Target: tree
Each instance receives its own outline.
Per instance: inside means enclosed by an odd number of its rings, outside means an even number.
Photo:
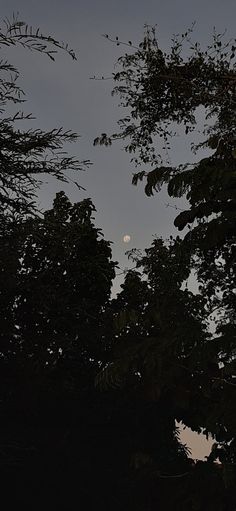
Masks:
[[[191,30],[173,40],[171,51],[167,54],[159,48],[154,29],[147,27],[144,39],[134,53],[124,55],[118,61],[123,69],[112,76],[117,84],[112,93],[120,95],[123,107],[129,108],[129,115],[119,121],[120,131],[110,136],[104,134],[95,140],[95,144],[112,143],[115,139],[131,140],[124,148],[135,155],[131,159],[137,165],[147,164],[156,167],[149,172],[143,171],[134,174],[133,183],[146,179],[145,193],[149,196],[160,189],[164,183],[168,183],[168,192],[171,197],[187,197],[191,210],[180,213],[174,221],[180,231],[195,221],[199,222],[187,237],[196,238],[197,246],[211,243],[215,245],[229,237],[233,231],[233,222],[235,207],[235,126],[235,47],[232,41],[225,43],[220,34],[214,34],[213,43],[204,51],[198,43],[194,44],[190,41]],[[197,144],[192,144],[192,149],[195,154],[199,148],[207,148],[212,154],[196,163],[189,164],[185,162],[179,166],[163,166],[164,161],[155,146],[155,139],[159,147],[164,144],[163,149],[168,148],[175,133],[175,126],[184,125],[185,134],[192,133],[197,126],[196,114],[199,108],[203,106],[206,122],[203,132],[204,141]],[[190,42],[190,54],[185,55],[184,41]]]
[[[204,324],[206,313],[202,296],[195,295],[184,286],[189,270],[187,264],[188,254],[182,253],[181,240],[171,241],[169,246],[157,238],[138,262],[139,273],[133,270],[128,272],[121,292],[111,304],[110,313],[113,319],[113,331],[110,327],[110,337],[113,332],[113,354],[108,365],[97,375],[97,384],[100,389],[120,395],[121,402],[126,403],[126,412],[132,425],[132,440],[129,445],[130,470],[129,477],[135,479],[137,486],[133,486],[133,492],[142,510],[145,506],[140,494],[149,495],[149,507],[154,510],[157,502],[161,509],[174,509],[182,510],[198,508],[203,511],[207,505],[211,509],[222,510],[226,502],[230,505],[230,497],[224,487],[221,470],[213,463],[192,463],[188,456],[188,450],[180,441],[176,421],[182,421],[198,433],[204,425],[206,432],[214,427],[209,396],[209,373],[217,370],[208,352],[210,340]],[[216,389],[214,398],[218,398]],[[209,422],[206,426],[206,416]],[[171,487],[171,492],[166,491]]]
[[[49,174],[63,181],[67,179],[65,173],[67,169],[76,171],[84,168],[89,162],[80,162],[63,152],[63,144],[76,140],[77,135],[69,131],[54,129],[50,132],[16,129],[17,122],[21,125],[31,117],[20,112],[12,115],[7,112],[12,103],[18,106],[23,102],[23,93],[17,83],[19,71],[3,59],[0,64],[1,78],[0,98],[2,107],[0,126],[1,147],[0,158],[0,206],[1,226],[0,230],[1,328],[0,366],[1,370],[1,478],[4,496],[10,504],[14,486],[14,505],[30,500],[34,508],[42,498],[42,505],[55,499],[66,504],[78,497],[78,471],[80,476],[79,500],[89,499],[90,483],[95,489],[97,484],[93,476],[94,462],[101,468],[101,461],[107,441],[101,441],[101,425],[105,420],[99,418],[99,404],[95,402],[94,375],[103,364],[106,353],[103,334],[102,313],[109,296],[114,270],[109,243],[103,240],[100,231],[94,227],[92,216],[94,208],[89,198],[73,206],[62,192],[56,196],[53,209],[41,215],[37,212],[36,196],[39,174]],[[18,44],[33,51],[40,51],[54,61],[54,53],[59,49],[64,50],[75,60],[75,55],[68,47],[50,36],[45,36],[14,17],[12,21],[5,20],[5,29],[0,30],[0,44],[4,47]],[[94,433],[97,424],[100,428],[97,437]]]
[[[112,93],[120,95],[122,106],[128,109],[128,114],[118,122],[120,130],[112,135],[101,134],[93,143],[109,145],[118,138],[124,140],[126,151],[131,152],[133,163],[151,168],[136,172],[133,177],[133,184],[146,180],[145,192],[149,196],[166,184],[169,196],[176,198],[186,197],[190,208],[177,215],[174,224],[180,230],[185,229],[183,239],[174,243],[175,249],[179,246],[181,257],[171,248],[161,248],[160,242],[156,242],[141,262],[144,266],[144,275],[152,289],[155,280],[159,284],[164,301],[165,327],[169,328],[170,340],[162,330],[161,337],[164,348],[162,352],[164,361],[169,365],[168,346],[172,350],[171,359],[181,364],[186,375],[189,401],[184,403],[179,417],[193,429],[203,428],[220,443],[214,448],[210,459],[214,461],[218,456],[223,465],[223,475],[227,496],[223,498],[231,510],[235,497],[232,493],[235,482],[235,438],[236,424],[235,393],[235,226],[235,175],[236,170],[235,147],[235,84],[235,41],[226,42],[221,34],[214,34],[212,44],[205,50],[197,43],[191,43],[192,30],[172,39],[172,47],[169,53],[162,51],[159,46],[154,29],[146,28],[144,39],[137,48],[130,43],[131,52],[118,59],[122,69],[113,75],[116,85]],[[192,144],[194,155],[201,148],[208,149],[208,156],[194,163],[186,163],[176,166],[166,163],[161,153],[169,149],[178,124],[184,129],[187,140],[197,126],[199,107],[205,116],[205,124],[202,134],[204,138],[200,143]],[[181,286],[190,273],[194,271],[199,287],[196,297],[184,295]],[[159,353],[149,346],[147,352],[153,360],[154,372],[158,378]],[[177,275],[167,266],[170,255],[177,264]],[[125,348],[120,363],[127,367]],[[214,322],[215,332],[209,330],[209,319]],[[169,373],[165,381],[171,386],[172,377]],[[157,316],[160,308],[159,301],[154,305]],[[176,340],[175,331],[179,332],[180,346]],[[142,364],[146,359],[146,352],[141,354]],[[191,343],[192,332],[196,332],[196,339]],[[174,326],[171,332],[172,314],[174,313]],[[130,359],[134,360],[135,350],[131,351]],[[191,316],[193,311],[194,325],[189,322]],[[154,255],[158,264],[152,264]],[[178,312],[179,305],[186,308]],[[172,347],[177,345],[177,355]],[[141,320],[143,325],[147,312]],[[148,374],[152,379],[152,368]],[[164,374],[160,380],[165,383]],[[186,41],[188,45],[187,51],[184,46]],[[164,272],[165,280],[160,280]],[[185,296],[184,305],[181,296]],[[170,281],[170,288],[165,284]],[[143,340],[148,336],[145,332]],[[164,259],[160,257],[163,251]],[[206,464],[206,474],[209,468]]]
[[[111,250],[108,242],[102,239],[100,230],[94,227],[92,215],[95,209],[90,199],[86,199],[79,203],[72,205],[63,191],[56,195],[52,209],[44,213],[43,218],[27,218],[13,223],[8,232],[2,231],[1,237],[2,255],[2,270],[4,262],[8,261],[2,285],[2,297],[11,291],[11,298],[5,298],[9,312],[7,319],[11,325],[10,332],[15,331],[13,336],[8,333],[8,343],[2,354],[4,359],[18,357],[23,363],[23,370],[26,371],[28,365],[36,372],[57,370],[59,365],[65,377],[73,378],[73,374],[85,384],[86,378],[91,382],[88,370],[94,366],[93,374],[102,362],[102,315],[104,307],[109,299],[115,264],[111,260]],[[8,263],[14,258],[13,264]],[[1,336],[5,335],[6,327]]]
[[[63,150],[64,143],[73,142],[77,139],[77,135],[70,131],[66,131],[61,128],[54,128],[50,131],[46,132],[38,129],[34,130],[30,129],[26,130],[16,127],[18,122],[21,126],[24,121],[30,120],[32,116],[19,111],[9,114],[7,109],[13,104],[19,106],[24,102],[24,93],[18,85],[19,71],[2,57],[0,64],[0,102],[1,106],[0,131],[1,146],[0,159],[0,212],[2,216],[6,212],[33,214],[37,208],[36,203],[36,191],[39,185],[38,176],[46,173],[66,183],[65,171],[68,169],[76,171],[83,169],[90,162],[86,161],[80,162],[75,158],[68,155]],[[14,16],[12,20],[4,19],[4,27],[0,29],[0,48],[18,45],[26,49],[44,54],[54,61],[57,50],[65,50],[73,60],[77,59],[74,53],[68,46],[52,37],[43,35],[39,29],[35,30]]]
[[[1,475],[9,496],[13,478],[17,480],[17,496],[24,501],[39,493],[42,499],[52,498],[54,502],[74,503],[74,498],[85,499],[91,488],[103,498],[107,492],[103,481],[107,470],[107,464],[111,464],[111,480],[118,471],[111,447],[115,427],[110,425],[109,416],[111,405],[97,396],[94,387],[94,377],[106,361],[107,355],[103,314],[109,300],[115,265],[112,261],[110,243],[104,240],[101,231],[95,227],[93,220],[94,206],[89,198],[72,205],[63,191],[56,195],[52,209],[45,212],[42,218],[22,217],[8,222],[8,229],[1,229],[0,242],[1,249],[0,258],[3,277],[1,283],[1,354],[0,358],[1,374],[1,443],[4,452]],[[26,479],[29,486],[26,491],[24,483]]]

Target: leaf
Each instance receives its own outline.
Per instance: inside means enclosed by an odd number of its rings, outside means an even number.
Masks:
[[[163,184],[169,181],[170,175],[172,168],[170,167],[159,167],[151,171],[147,174],[147,183],[145,187],[145,192],[147,196],[152,196],[154,190],[159,192]]]

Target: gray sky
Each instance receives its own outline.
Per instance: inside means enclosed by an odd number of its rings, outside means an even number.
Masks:
[[[113,241],[113,258],[119,261],[121,268],[129,266],[124,251],[133,247],[144,248],[150,245],[153,235],[157,234],[165,237],[174,232],[173,223],[176,211],[164,205],[170,201],[164,192],[149,199],[144,194],[142,186],[132,187],[131,182],[133,169],[129,163],[129,156],[121,150],[121,146],[115,145],[108,149],[101,147],[94,148],[92,144],[95,137],[102,132],[111,132],[116,129],[116,122],[123,113],[117,109],[117,98],[111,98],[111,81],[90,81],[91,76],[110,76],[114,69],[115,60],[126,50],[120,46],[114,46],[100,35],[107,33],[124,41],[141,42],[144,24],[157,25],[157,36],[161,47],[167,50],[173,33],[181,33],[191,26],[192,22],[197,21],[193,38],[204,44],[209,42],[214,26],[219,33],[227,29],[227,38],[235,37],[236,0],[149,0],[142,1],[132,0],[35,0],[1,0],[1,17],[10,16],[18,11],[21,19],[34,26],[39,26],[46,35],[50,34],[68,43],[77,53],[79,61],[75,62],[60,52],[54,64],[45,57],[24,51],[9,50],[6,54],[22,73],[21,81],[26,94],[27,103],[24,109],[38,117],[32,126],[47,129],[63,126],[82,135],[78,143],[69,148],[79,159],[89,159],[94,163],[87,171],[78,175],[78,182],[88,190],[84,194],[71,184],[63,187],[72,201],[78,201],[86,197],[91,197],[97,209],[96,223],[103,231],[106,239]],[[62,190],[62,184],[50,179],[42,188],[40,195],[41,207],[49,208],[56,191]],[[179,162],[188,160],[189,154],[185,138],[179,136],[175,143],[173,154]],[[125,245],[122,240],[124,234],[129,234],[132,241]],[[194,441],[192,445],[199,455],[199,442]],[[117,290],[121,276],[114,285]]]
[[[144,24],[157,25],[157,34],[160,46],[166,49],[170,43],[172,34],[181,32],[191,26],[192,22],[196,21],[194,37],[203,42],[208,42],[214,26],[220,32],[227,28],[229,38],[233,36],[236,7],[234,0],[164,0],[147,0],[143,2],[135,0],[39,0],[21,0],[20,4],[15,0],[1,0],[1,14],[3,18],[19,11],[20,17],[34,26],[39,26],[45,34],[50,34],[69,43],[78,54],[78,62],[72,62],[67,56],[60,53],[54,64],[42,56],[23,51],[9,50],[9,57],[22,72],[22,83],[28,103],[24,107],[38,118],[33,126],[48,129],[61,126],[72,129],[81,135],[78,144],[70,146],[70,150],[80,158],[90,159],[94,164],[86,172],[78,175],[79,183],[88,190],[81,194],[73,184],[64,187],[72,201],[77,201],[87,196],[91,197],[97,209],[96,223],[102,229],[106,238],[113,241],[113,251],[114,259],[119,261],[121,268],[129,266],[124,252],[134,246],[142,249],[150,245],[153,235],[157,234],[166,237],[173,232],[173,221],[176,211],[171,208],[166,208],[165,204],[170,202],[164,192],[149,199],[144,194],[142,186],[132,187],[131,182],[133,169],[129,163],[129,156],[122,151],[121,146],[115,145],[108,149],[101,147],[94,148],[92,144],[94,138],[102,132],[111,132],[116,129],[116,120],[122,115],[122,111],[117,108],[118,98],[111,98],[112,81],[90,81],[91,76],[111,76],[116,58],[126,50],[111,44],[100,35],[107,33],[126,41],[141,42]],[[62,188],[61,183],[50,180],[43,186],[40,196],[41,207],[49,207],[56,192]],[[180,162],[189,158],[185,140],[181,136],[176,140],[174,153]],[[122,238],[125,233],[131,234],[130,244],[124,244]],[[121,278],[115,284],[116,291]]]

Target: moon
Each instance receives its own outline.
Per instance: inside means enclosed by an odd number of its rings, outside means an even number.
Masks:
[[[125,243],[129,243],[131,238],[131,236],[127,234],[125,236],[124,234],[123,241]]]

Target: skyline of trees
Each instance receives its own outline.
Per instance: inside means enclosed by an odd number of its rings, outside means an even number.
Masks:
[[[78,170],[86,164],[60,152],[65,141],[74,141],[76,135],[56,129],[50,132],[16,130],[15,125],[22,116],[4,117],[7,101],[21,102],[21,93],[14,81],[2,78],[2,102],[0,172],[0,289],[1,443],[1,473],[4,491],[9,502],[42,504],[73,506],[76,499],[85,510],[97,507],[117,510],[121,508],[138,511],[160,509],[182,511],[234,511],[236,499],[235,316],[235,212],[236,208],[235,185],[236,168],[235,149],[235,47],[222,41],[221,35],[214,35],[213,45],[204,51],[196,44],[186,58],[182,52],[183,42],[190,42],[191,30],[174,40],[169,55],[160,49],[153,29],[146,27],[143,42],[119,60],[123,70],[115,74],[116,91],[129,110],[129,116],[118,122],[121,130],[109,137],[105,134],[95,142],[108,145],[117,139],[129,139],[125,149],[134,154],[134,162],[152,168],[134,174],[133,183],[146,180],[146,195],[158,192],[166,183],[170,197],[187,197],[190,208],[176,216],[175,225],[180,231],[190,226],[182,238],[176,236],[166,240],[156,237],[151,246],[141,254],[133,249],[129,255],[135,267],[126,273],[121,290],[115,298],[111,298],[111,288],[117,263],[112,261],[111,242],[104,240],[102,231],[93,224],[95,208],[89,197],[73,205],[64,192],[56,193],[52,209],[39,213],[36,206],[37,174],[43,171],[65,182],[64,169]],[[155,150],[152,139],[157,135],[167,146],[172,138],[172,122],[184,124],[186,137],[196,125],[195,112],[200,105],[205,108],[206,118],[215,121],[204,128],[204,145],[212,150],[211,155],[194,164],[175,167],[166,166]],[[13,18],[0,33],[0,45],[20,45],[54,58],[55,49],[66,50],[74,60],[75,55],[68,47]],[[215,441],[210,456],[204,461],[192,462],[187,448],[180,439],[177,422],[181,422],[195,431],[211,435]],[[188,286],[189,278],[195,272],[200,288],[194,293]],[[2,61],[0,71],[19,74],[10,64]],[[209,320],[213,316],[216,330],[209,330]]]

